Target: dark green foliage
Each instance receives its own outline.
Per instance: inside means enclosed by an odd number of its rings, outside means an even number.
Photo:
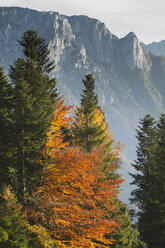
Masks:
[[[155,156],[155,152],[157,148],[157,131],[154,118],[149,115],[146,115],[144,119],[140,121],[140,125],[141,125],[137,131],[138,146],[137,149],[137,159],[134,164],[132,164],[137,171],[138,173],[134,175],[130,174],[133,178],[133,180],[132,184],[134,184],[138,186],[138,188],[133,191],[132,194],[131,202],[133,203],[137,203],[138,207],[143,211],[145,207],[145,202],[148,202],[148,198],[152,197],[152,187],[154,184],[154,173],[156,165]]]
[[[156,162],[155,185],[153,193],[154,195],[154,205],[152,208],[152,217],[151,217],[153,221],[153,234],[154,240],[153,238],[151,245],[148,247],[156,247],[163,248],[165,244],[165,192],[165,114],[162,114],[159,121],[157,126],[158,132],[158,137],[157,141],[158,145],[156,152]]]
[[[103,135],[107,131],[108,125],[105,121],[104,113],[102,111],[98,106],[98,101],[97,96],[94,91],[95,89],[95,81],[92,75],[88,74],[83,82],[85,89],[84,87],[83,93],[81,96],[81,105],[77,110],[75,114],[75,121],[74,121],[72,130],[74,142],[75,144],[80,146],[84,148],[87,152],[91,152],[92,149],[101,145],[104,144],[107,139],[107,137]],[[98,112],[98,110],[103,117],[99,117],[97,116]],[[99,124],[96,123],[97,119],[97,118],[101,118]]]
[[[136,170],[138,174],[132,175],[133,179],[133,184],[138,187],[132,192],[132,196],[131,201],[137,205],[139,209],[138,216],[138,227],[143,240],[148,244],[153,242],[154,236],[154,227],[153,223],[155,214],[154,193],[155,183],[156,159],[157,139],[158,137],[154,118],[147,114],[144,119],[140,121],[141,126],[139,126],[139,130],[137,132],[138,145],[137,150],[137,159],[133,165]]]
[[[10,165],[12,158],[11,152],[12,148],[11,143],[11,126],[12,122],[11,118],[12,118],[11,114],[12,114],[11,108],[12,94],[12,90],[11,86],[8,81],[6,76],[4,74],[3,69],[4,68],[0,67],[0,192],[2,188],[2,186],[8,185],[6,184],[11,183],[11,175],[10,173],[11,169]]]
[[[37,33],[32,30],[25,32],[20,43],[24,48],[25,59],[18,58],[15,62],[13,66],[10,67],[10,78],[12,79],[13,95],[13,138],[15,150],[15,157],[13,165],[18,172],[18,187],[19,193],[25,200],[25,195],[40,182],[41,178],[42,168],[39,162],[41,158],[41,150],[45,143],[46,133],[48,127],[54,110],[54,106],[57,95],[55,87],[56,83],[55,79],[50,79],[47,72],[52,70],[52,62],[48,63],[49,59],[48,57],[49,51],[45,43],[44,39],[38,37]]]
[[[137,170],[137,174],[132,175],[133,179],[133,183],[138,187],[132,193],[131,201],[136,204],[139,208],[138,217],[138,227],[142,238],[149,248],[163,248],[165,243],[165,201],[164,197],[165,191],[164,177],[165,173],[165,156],[164,158],[165,151],[165,147],[164,143],[165,139],[165,115],[163,114],[160,119],[160,120],[157,126],[154,118],[148,115],[140,122],[139,130],[137,132],[138,145],[137,150],[137,159],[133,165],[136,170]]]
[[[81,95],[81,106],[79,110],[78,108],[77,114],[78,118],[82,111],[82,118],[84,118],[84,127],[80,126],[76,129],[78,130],[75,129],[75,136],[77,137],[79,136],[80,143],[78,144],[81,146],[83,145],[87,152],[90,152],[95,145],[96,145],[95,141],[95,137],[97,137],[96,132],[97,134],[97,128],[92,125],[95,117],[94,115],[94,111],[97,107],[98,103],[97,96],[94,91],[95,85],[95,81],[92,75],[91,74],[87,75],[86,76],[86,80],[83,80],[83,83],[85,88],[83,91],[83,95]]]
[[[95,89],[95,81],[92,75],[91,74],[87,74],[89,75],[86,75],[86,79],[82,81],[84,82],[83,83],[85,88],[83,91],[83,95],[81,95],[81,106],[83,109],[85,115],[92,114],[96,107],[97,107],[98,103],[97,95],[96,95],[94,91]]]
[[[47,72],[47,73],[51,72],[54,68],[54,63],[53,61],[49,61],[50,49],[49,51],[48,46],[45,42],[45,39],[40,37],[39,37],[37,32],[32,30],[29,30],[23,34],[22,38],[19,42],[22,47],[24,48],[23,51],[28,61],[33,62],[36,64],[34,65],[43,71],[41,72]]]

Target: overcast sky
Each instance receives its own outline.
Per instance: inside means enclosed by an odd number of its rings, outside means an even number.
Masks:
[[[133,31],[141,41],[147,44],[156,41],[165,40],[165,0],[0,0],[0,6],[15,6],[26,7],[38,10],[43,10],[47,11],[49,10],[57,12],[61,14],[69,15],[86,15],[90,17],[95,18],[105,23],[107,27],[111,32],[119,37],[123,37],[129,32]]]

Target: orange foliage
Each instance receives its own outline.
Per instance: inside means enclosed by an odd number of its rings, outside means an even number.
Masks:
[[[104,244],[111,244],[112,240],[105,239],[105,235],[114,232],[115,228],[119,226],[118,220],[112,217],[113,214],[116,210],[112,203],[112,202],[117,196],[117,189],[122,180],[107,180],[104,175],[100,171],[100,159],[98,151],[94,151],[89,154],[84,154],[81,149],[71,147],[67,149],[57,150],[52,154],[52,163],[47,168],[44,175],[43,185],[34,196],[33,200],[37,204],[36,211],[32,213],[32,215],[36,222],[42,222],[51,232],[55,239],[70,243],[70,247],[105,247]]]
[[[64,138],[62,128],[70,125],[71,118],[67,116],[72,108],[63,104],[63,99],[60,99],[57,103],[55,111],[49,131],[47,134],[47,141],[43,153],[50,158],[49,163],[45,169],[43,176],[42,185],[34,195],[30,202],[34,205],[29,214],[35,223],[43,225],[48,229],[55,239],[65,246],[74,248],[79,247],[88,247],[92,248],[99,247],[107,247],[115,241],[106,238],[106,234],[110,234],[114,232],[119,225],[119,220],[115,216],[116,209],[113,203],[117,198],[119,185],[123,180],[118,179],[110,179],[102,172],[103,166],[103,156],[105,155],[104,146],[106,144],[110,144],[113,140],[109,133],[107,124],[103,122],[103,114],[99,110],[96,114],[97,118],[94,122],[94,125],[102,126],[103,130],[101,138],[106,138],[106,142],[98,149],[93,149],[92,153],[86,153],[81,149],[77,147],[68,147],[68,143],[64,142]],[[111,147],[107,154],[118,156],[117,149]],[[113,159],[108,165],[113,167]],[[82,118],[80,122],[84,120]]]
[[[61,129],[69,126],[72,119],[70,116],[66,116],[70,114],[72,107],[73,106],[70,106],[64,105],[64,97],[61,97],[57,102],[55,107],[55,111],[53,116],[49,130],[46,135],[47,135],[47,140],[44,148],[42,153],[46,156],[50,156],[57,150],[61,150],[59,149],[64,148],[69,144],[66,142],[64,142],[64,136],[62,131],[63,130]]]

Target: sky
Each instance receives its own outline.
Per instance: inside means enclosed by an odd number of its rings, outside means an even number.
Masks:
[[[105,23],[110,32],[114,34],[120,38],[125,36],[130,32],[134,32],[141,42],[148,44],[154,41],[158,41],[165,40],[165,0],[0,0],[0,7],[9,6],[13,6],[26,7],[37,10],[42,11],[54,11],[68,16],[75,15],[86,15],[92,18],[96,18],[100,21]]]

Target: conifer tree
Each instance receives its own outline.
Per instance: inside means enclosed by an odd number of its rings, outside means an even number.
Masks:
[[[140,126],[138,127],[137,134],[138,143],[137,152],[137,159],[133,165],[134,167],[139,173],[135,175],[130,174],[134,179],[132,184],[134,184],[138,186],[138,188],[132,192],[132,196],[131,201],[137,203],[138,203],[138,208],[143,209],[143,204],[144,198],[143,194],[146,194],[146,192],[151,193],[151,188],[153,181],[153,175],[155,163],[155,153],[157,146],[157,132],[154,118],[149,115],[146,115],[144,119],[140,120]]]
[[[83,93],[81,96],[81,105],[76,109],[73,123],[72,128],[72,139],[73,144],[78,145],[82,147],[87,151],[85,152],[91,152],[93,148],[100,147],[106,143],[106,147],[108,147],[108,152],[112,147],[114,143],[114,139],[110,133],[109,132],[109,128],[108,124],[105,119],[104,113],[98,105],[98,101],[97,96],[95,93],[95,81],[92,75],[88,73],[85,80],[83,80],[84,88]]]
[[[14,65],[10,67],[10,78],[12,79],[13,97],[13,134],[14,146],[16,150],[15,155],[15,162],[18,172],[18,190],[23,199],[25,199],[26,192],[30,192],[31,188],[39,183],[41,174],[41,168],[39,161],[41,158],[41,150],[45,143],[46,133],[54,110],[54,106],[57,95],[55,87],[56,83],[56,79],[50,79],[48,74],[53,68],[53,62],[49,62],[49,50],[43,38],[38,37],[37,32],[29,30],[30,31],[25,32],[20,42],[19,42],[24,49],[25,59],[19,58],[15,61]]]
[[[8,81],[7,77],[4,74],[3,69],[4,68],[0,67],[0,192],[2,188],[2,187],[11,182],[10,166],[12,158],[11,153],[12,148],[11,143],[10,136],[11,138],[11,116],[12,112],[11,110],[12,90],[11,86]]]
[[[157,164],[158,135],[157,129],[156,127],[156,123],[153,117],[149,115],[146,115],[145,118],[140,121],[140,125],[137,131],[138,146],[137,149],[137,159],[133,165],[137,172],[137,174],[130,174],[134,178],[132,183],[138,187],[132,192],[131,202],[136,204],[139,208],[138,217],[138,228],[140,232],[143,241],[151,248],[160,247],[153,244],[156,242],[155,229],[155,224],[156,216],[158,213],[156,209],[156,191],[158,188],[156,180],[158,171]]]
[[[153,190],[153,194],[152,215],[151,219],[152,221],[152,228],[151,226],[152,234],[152,238],[149,236],[147,236],[147,240],[149,245],[149,247],[156,247],[163,248],[165,243],[165,197],[164,199],[165,191],[165,114],[163,113],[160,118],[158,124],[157,123],[158,135],[157,144],[158,144],[156,152],[156,163],[155,178]]]
[[[48,48],[48,46],[45,42],[45,39],[41,37],[39,37],[37,32],[33,30],[27,30],[23,35],[20,41],[18,41],[23,48],[24,55],[25,55],[27,60],[31,62],[35,63],[36,67],[37,67],[44,72],[48,73],[52,71],[54,68],[54,61],[50,61],[49,59],[50,51]]]
[[[75,120],[73,127],[73,137],[75,138],[75,142],[76,144],[84,147],[87,152],[90,152],[92,149],[94,147],[101,142],[98,138],[99,127],[94,125],[95,116],[94,113],[95,111],[98,107],[98,103],[97,96],[94,91],[95,85],[95,81],[92,75],[88,74],[83,82],[85,88],[83,91],[83,95],[81,95],[81,104],[80,108],[77,108]]]

